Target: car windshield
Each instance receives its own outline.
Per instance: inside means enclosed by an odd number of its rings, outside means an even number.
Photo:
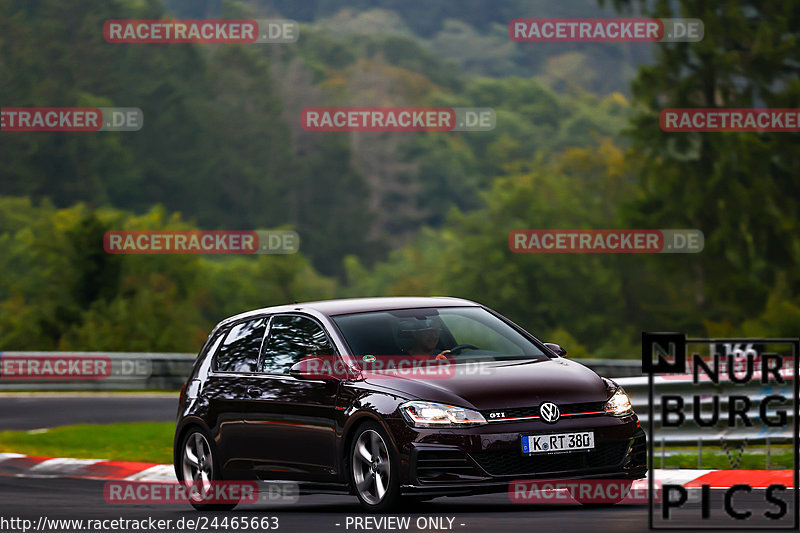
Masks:
[[[545,359],[549,358],[541,349],[505,322],[482,308],[474,307],[445,307],[438,308],[404,309],[341,315],[332,317],[348,344],[353,355],[360,358],[372,356],[376,358],[391,356],[436,356],[441,354],[454,362]]]

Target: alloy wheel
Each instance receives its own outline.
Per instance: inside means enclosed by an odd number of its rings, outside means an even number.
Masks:
[[[379,433],[371,428],[360,434],[354,447],[352,462],[353,474],[356,489],[362,499],[371,505],[377,505],[383,500],[390,486],[391,471],[389,453],[386,443]]]
[[[211,490],[211,486],[214,474],[213,456],[211,452],[211,448],[205,436],[199,432],[194,432],[185,442],[182,462],[183,480],[190,489],[190,498],[194,501],[202,501]]]

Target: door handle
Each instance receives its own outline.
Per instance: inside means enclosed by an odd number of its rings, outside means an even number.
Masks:
[[[246,392],[248,396],[253,398],[260,397],[262,393],[262,390],[257,388],[251,387],[249,387]]]

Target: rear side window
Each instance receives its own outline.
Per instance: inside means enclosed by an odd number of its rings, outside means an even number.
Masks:
[[[319,356],[332,355],[334,351],[322,327],[312,319],[300,316],[276,316],[273,320],[268,338],[265,343],[264,356],[261,370],[266,373],[277,374],[288,374],[291,366],[308,356]]]
[[[242,322],[233,326],[226,336],[216,354],[214,370],[220,372],[256,372],[259,352],[266,327],[267,317],[262,317],[254,320]]]

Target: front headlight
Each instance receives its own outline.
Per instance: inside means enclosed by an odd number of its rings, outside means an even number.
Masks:
[[[410,401],[400,405],[400,411],[408,423],[416,427],[430,428],[435,427],[462,427],[486,424],[485,418],[477,411],[449,405],[430,402],[416,401]]]
[[[627,395],[622,387],[618,387],[606,404],[605,407],[606,414],[617,416],[624,416],[632,413],[633,411],[629,396]]]

